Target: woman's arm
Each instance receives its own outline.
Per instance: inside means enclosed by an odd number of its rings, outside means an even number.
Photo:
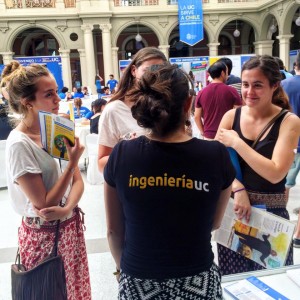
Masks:
[[[116,268],[120,271],[120,264],[123,248],[125,236],[125,229],[123,211],[122,206],[118,198],[116,189],[110,186],[104,181],[104,196],[106,216],[107,230],[107,236],[109,245],[111,252],[116,264]]]
[[[202,136],[204,132],[204,130],[202,120],[202,108],[195,108],[194,117],[195,122],[201,134]]]
[[[65,217],[69,215],[77,205],[81,198],[84,190],[84,185],[82,177],[80,171],[78,167],[76,167],[73,178],[70,192],[67,199],[66,203],[64,207],[59,206],[55,206],[44,208],[40,210],[36,210],[37,214],[42,218],[47,221],[50,221],[60,219]]]
[[[282,180],[286,175],[294,159],[294,151],[297,147],[300,134],[300,119],[295,115],[291,114],[285,118],[281,124],[278,138],[274,148],[273,154],[271,160],[258,153],[244,142],[235,131],[227,129],[223,127],[218,130],[218,140],[227,146],[235,149],[238,153],[252,169],[262,177],[274,184]]]
[[[224,190],[221,191],[217,205],[213,223],[212,231],[217,229],[220,227],[225,211],[229,200],[232,187],[230,186]]]
[[[65,193],[72,178],[76,168],[78,164],[79,159],[84,150],[84,146],[81,145],[78,138],[76,136],[74,147],[70,147],[68,142],[65,138],[65,142],[69,158],[69,161],[66,168],[62,174],[52,188],[48,192],[46,189],[44,183],[42,179],[42,174],[27,173],[21,176],[16,180],[22,190],[35,208],[40,209],[58,205]]]
[[[107,146],[101,145],[99,143],[98,152],[98,168],[101,173],[103,173],[104,169],[104,168],[113,149],[113,148]]]

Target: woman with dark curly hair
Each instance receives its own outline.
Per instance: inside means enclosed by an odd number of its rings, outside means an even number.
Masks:
[[[116,264],[116,274],[119,281],[119,299],[196,299],[222,299],[220,271],[213,261],[214,257],[211,245],[211,232],[219,227],[228,201],[235,172],[226,149],[221,143],[215,141],[211,142],[190,137],[186,132],[185,125],[188,119],[192,100],[189,90],[193,84],[187,74],[176,66],[168,63],[150,67],[126,96],[133,104],[131,111],[138,124],[145,129],[146,135],[135,139],[122,141],[114,147],[104,171],[105,183],[104,187],[109,245]]]

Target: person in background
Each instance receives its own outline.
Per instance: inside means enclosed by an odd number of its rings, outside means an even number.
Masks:
[[[80,98],[75,98],[74,101],[74,118],[76,119],[85,118],[87,114],[91,112],[87,107],[82,106],[82,99]],[[70,111],[68,111],[67,114],[70,115]]]
[[[235,89],[225,84],[227,77],[227,66],[221,61],[217,61],[209,67],[208,72],[212,78],[212,82],[198,93],[195,104],[194,120],[202,136],[206,139],[214,139],[216,133],[221,120],[223,116],[226,112],[234,107],[243,104],[240,97]]]
[[[1,89],[2,99],[5,104],[8,99],[9,99],[8,90],[9,81],[8,79],[10,74],[21,67],[21,64],[17,61],[14,60],[12,61],[4,67],[4,68],[1,75]]]
[[[84,189],[83,181],[77,165],[84,148],[76,136],[73,148],[65,139],[66,148],[68,152],[69,160],[64,169],[60,170],[58,162],[44,150],[41,143],[40,126],[38,114],[40,110],[56,114],[58,113],[60,99],[57,93],[57,84],[53,76],[43,65],[33,64],[25,67],[21,67],[9,75],[9,84],[8,88],[9,100],[9,105],[13,113],[21,115],[18,125],[11,132],[7,140],[6,158],[7,162],[7,177],[8,191],[14,211],[22,217],[22,221],[18,230],[19,248],[22,263],[29,270],[35,267],[49,255],[53,247],[57,223],[60,219],[58,250],[58,254],[62,256],[66,276],[67,292],[68,300],[91,299],[91,293],[88,262],[85,244],[82,219],[78,205]]]
[[[228,201],[235,172],[226,149],[221,143],[205,141],[186,135],[185,124],[189,115],[192,98],[189,94],[189,88],[193,85],[187,73],[170,63],[148,67],[135,86],[129,90],[126,97],[133,104],[131,111],[138,124],[144,128],[147,134],[132,140],[123,140],[115,146],[110,156],[104,171],[104,195],[109,246],[116,264],[116,275],[119,282],[119,299],[129,300],[152,299],[197,299],[222,300],[221,276],[218,267],[215,263],[211,243],[211,232],[220,226]],[[149,293],[144,287],[154,287]]]
[[[285,178],[294,158],[294,150],[297,146],[300,133],[300,121],[298,117],[287,110],[282,112],[283,109],[289,109],[288,99],[281,86],[281,75],[278,64],[274,58],[268,55],[251,57],[242,67],[242,94],[245,105],[227,112],[222,119],[215,138],[226,146],[231,147],[238,153],[243,181],[235,179],[233,183],[234,211],[239,220],[244,219],[248,222],[251,216],[251,205],[264,205],[267,211],[289,220],[289,215],[286,207]],[[218,261],[223,275],[259,270],[264,268],[253,261],[243,257],[228,248],[218,245]],[[282,114],[258,142],[254,149],[252,144],[263,129],[271,120],[281,112]],[[293,265],[293,250],[291,246],[285,265]]]
[[[114,75],[112,74],[109,75],[110,79],[107,81],[107,85],[109,88],[111,92],[116,86],[117,86],[118,82],[115,78],[114,80]]]
[[[67,87],[63,87],[60,93],[58,94],[61,100],[66,100],[66,93],[68,92],[68,88]]]
[[[241,81],[240,77],[236,76],[232,74],[231,73],[233,67],[231,59],[227,57],[223,57],[218,60],[221,61],[227,66],[228,70],[228,78],[226,82],[226,84],[231,86],[235,88],[242,99],[241,94]]]
[[[108,97],[109,97],[111,93],[109,87],[105,86],[107,87],[103,87],[103,89],[101,91],[100,95],[101,97],[99,98]]]
[[[82,92],[84,96],[84,97],[88,97],[90,95],[87,87],[86,86],[82,88]]]
[[[12,61],[4,67],[4,68],[1,75],[2,79],[0,84],[1,88],[2,99],[0,99],[0,140],[6,140],[9,134],[12,130],[13,129],[13,125],[11,121],[11,119],[8,114],[9,109],[8,104],[9,95],[8,92],[9,80],[9,75],[13,72],[21,67],[20,63],[17,61]]]
[[[72,88],[72,93],[71,93],[74,98],[74,94],[77,93],[77,88],[75,87]]]
[[[98,157],[98,166],[101,173],[103,172],[104,167],[113,148],[119,141],[125,138],[130,138],[144,133],[144,130],[140,127],[132,116],[131,109],[133,103],[129,101],[126,95],[140,79],[143,74],[151,65],[162,64],[167,61],[166,57],[159,49],[152,47],[145,47],[137,52],[130,62],[130,63],[124,71],[118,86],[118,91],[114,94],[103,112],[99,122]]]
[[[281,76],[282,76],[282,80],[292,77],[293,75],[286,70],[283,62],[279,57],[274,57],[277,62],[278,66],[279,65]]]
[[[300,58],[300,53],[297,54],[296,60],[294,70],[295,68],[295,76],[286,79],[281,81],[281,84],[289,99],[289,102],[292,108],[292,110],[299,118],[300,116]],[[300,167],[300,139],[299,139],[297,147],[295,150],[295,158],[286,178],[286,184],[285,182],[287,200],[288,202],[290,188],[294,187],[296,184],[296,179],[299,173]],[[293,243],[294,247],[300,247],[300,229],[295,232],[295,237]],[[294,209],[294,212],[299,213],[299,207]],[[299,217],[298,218],[298,224],[299,222]],[[297,226],[300,228],[300,225]]]
[[[289,71],[294,77],[296,74],[296,69],[295,71],[296,63],[295,61],[293,64],[293,69],[290,71]]]
[[[10,132],[12,131],[13,127],[10,121],[10,119],[8,115],[8,106],[1,98],[0,101],[0,140],[6,140]]]
[[[82,91],[81,87],[80,87],[76,89],[76,91],[73,96],[74,100],[76,98],[84,98],[84,95]]]
[[[232,74],[231,73],[233,67],[232,60],[230,58],[226,57],[223,57],[218,60],[221,61],[227,66],[228,70],[228,77],[226,81],[226,84],[229,85],[240,83],[241,83],[241,78]]]
[[[74,98],[73,97],[72,93],[68,92],[66,92],[66,96],[65,101],[70,101]]]
[[[103,78],[98,74],[96,74],[95,79],[96,91],[98,94],[98,98],[101,98],[101,94],[100,96],[101,92],[102,86],[101,82],[103,82]]]
[[[98,125],[101,114],[107,103],[108,102],[104,99],[101,99],[101,98],[94,101],[93,101],[92,105],[93,115],[90,119],[90,133],[98,134]]]

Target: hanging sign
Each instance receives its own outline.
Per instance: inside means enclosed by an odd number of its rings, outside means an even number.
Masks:
[[[178,0],[179,21],[180,41],[192,46],[204,39],[203,38],[203,17],[202,0]]]

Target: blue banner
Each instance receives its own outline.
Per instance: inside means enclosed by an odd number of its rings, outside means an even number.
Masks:
[[[203,30],[203,17],[202,0],[178,0],[179,21],[180,41],[192,46],[201,41],[204,37]]]

